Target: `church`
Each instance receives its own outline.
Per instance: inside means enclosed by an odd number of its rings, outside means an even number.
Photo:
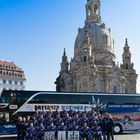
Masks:
[[[79,28],[74,47],[74,55],[70,62],[68,62],[65,48],[62,58],[61,69],[55,83],[56,85],[56,91],[63,92],[92,92],[115,93],[136,93],[137,75],[135,70],[134,65],[131,60],[131,54],[128,43],[127,38],[125,41],[123,50],[122,59],[121,65],[115,63],[115,59],[116,57],[114,51],[114,41],[111,35],[111,29],[107,27],[105,23],[102,21],[100,13],[101,4],[100,0],[87,0],[86,7],[85,5],[86,11],[86,15],[85,24],[83,28]]]

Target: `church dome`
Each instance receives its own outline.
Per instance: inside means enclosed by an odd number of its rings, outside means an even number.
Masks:
[[[101,23],[97,23],[93,22],[95,23],[91,23],[91,34],[93,37],[93,46],[96,46],[96,49],[101,47],[101,48],[105,53],[105,51],[109,52],[114,53],[114,42],[111,35],[111,31],[109,28],[108,30],[104,23],[100,24]]]
[[[101,20],[100,14],[98,13],[93,13],[93,16],[91,13],[90,17],[87,13],[86,22],[85,20],[85,25],[83,28],[79,28],[78,30],[78,34],[76,38],[74,50],[74,55],[76,60],[78,56],[79,58],[81,54],[81,49],[82,49],[85,42],[86,41],[88,42],[89,40],[91,47],[91,54],[94,60],[95,64],[102,65],[112,65],[115,60],[114,45],[114,41],[111,35],[111,29],[106,27],[105,22],[104,24]],[[92,2],[96,2],[91,4],[95,4],[97,5],[98,4],[99,6],[96,7],[100,8],[100,5],[97,0]],[[88,7],[89,9],[89,2],[88,0],[86,7],[86,8]],[[87,9],[86,11],[88,11]],[[93,11],[95,11],[94,9]]]
[[[60,92],[88,92],[92,93],[96,92],[107,93],[136,93],[136,89],[137,75],[132,62],[131,61],[131,54],[127,40],[126,41],[122,58],[123,62],[120,66],[115,64],[114,41],[111,35],[111,30],[102,22],[100,14],[100,0],[87,0],[86,9],[86,18],[84,27],[78,29],[78,33],[75,41],[74,52],[74,56],[71,60],[70,63],[68,62],[65,49],[62,58],[61,69],[55,83],[56,85],[56,90]]]

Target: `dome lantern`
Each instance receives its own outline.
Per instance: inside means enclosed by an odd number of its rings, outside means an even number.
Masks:
[[[100,9],[100,0],[87,0],[86,9],[86,21],[91,22],[101,22]]]

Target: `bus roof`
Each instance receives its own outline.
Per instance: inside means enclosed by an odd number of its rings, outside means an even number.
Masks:
[[[33,94],[37,93],[50,94],[61,94],[62,96],[62,94],[77,95],[107,95],[122,96],[140,96],[140,94],[136,93],[110,93],[96,92],[62,92],[50,91],[46,91],[32,90],[4,90],[1,95],[6,93],[10,93],[8,94],[13,93],[22,93],[20,94],[24,93],[24,94],[28,93],[29,95],[29,93]]]

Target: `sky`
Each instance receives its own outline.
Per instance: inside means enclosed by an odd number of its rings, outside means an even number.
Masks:
[[[84,27],[85,15],[86,17],[85,8],[86,0],[0,0],[0,59],[11,61],[24,70],[26,78],[26,89],[31,90],[36,90],[55,91],[55,85],[54,83],[59,73],[60,69],[60,65],[64,48],[66,48],[66,52],[69,61],[73,57],[74,49],[74,44],[77,33],[79,27]],[[132,61],[136,70],[137,74],[140,74],[140,56],[139,52],[140,38],[140,0],[101,0],[101,13],[102,21],[106,23],[107,27],[111,28],[112,35],[115,41],[116,64],[118,61],[120,65],[122,61],[122,55],[126,37],[128,38],[128,42],[132,56]],[[137,86],[137,92],[140,92],[140,77],[138,77]]]

